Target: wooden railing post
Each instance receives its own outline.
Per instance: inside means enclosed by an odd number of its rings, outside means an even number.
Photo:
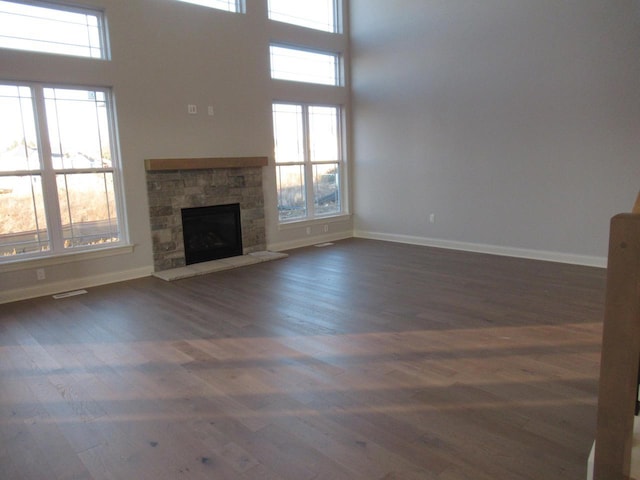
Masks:
[[[632,213],[617,215],[611,219],[607,276],[606,299],[601,361],[594,466],[594,480],[629,480],[633,437],[634,411],[638,393],[638,368],[640,356],[640,194]]]

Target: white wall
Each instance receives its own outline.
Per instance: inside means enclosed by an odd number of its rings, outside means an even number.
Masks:
[[[270,40],[295,42],[303,39],[302,29],[266,20],[267,0],[247,0],[247,15],[234,14],[171,0],[80,0],[81,4],[105,9],[111,41],[112,61],[99,61],[12,51],[0,49],[0,79],[112,86],[116,100],[129,225],[134,252],[103,258],[45,265],[47,280],[36,282],[35,264],[27,263],[8,271],[0,265],[0,302],[143,275],[152,272],[151,239],[143,161],[148,158],[247,156],[270,156],[270,166],[264,169],[265,202],[267,206],[267,243],[271,246],[311,243],[327,238],[322,225],[312,225],[312,235],[308,236],[304,227],[279,231],[277,225],[271,109],[273,99],[284,100],[290,92],[270,80],[268,50]],[[334,36],[318,33],[315,40],[321,46],[337,51],[345,50],[348,44],[346,35]],[[351,235],[353,223],[349,220],[330,225],[330,236]],[[347,103],[347,92],[345,88],[337,95],[331,92],[321,95],[320,101]],[[309,89],[295,88],[293,101],[309,99]],[[187,114],[187,104],[197,104],[200,114],[193,116]],[[207,105],[214,106],[215,117],[206,116]]]
[[[608,220],[613,214],[631,209],[640,185],[640,34],[638,1],[625,0],[400,0],[351,0],[351,10],[355,228],[358,235],[603,265],[608,243]],[[436,213],[436,223],[428,223],[429,213]]]
[[[351,0],[352,94],[353,102],[354,210],[358,234],[420,242],[543,256],[550,251],[562,259],[598,263],[606,254],[608,218],[630,208],[640,185],[640,98],[638,94],[640,35],[637,0],[578,0]],[[270,107],[272,100],[318,101],[304,87],[286,91],[268,78],[268,41],[305,42],[301,29],[266,21],[266,0],[247,0],[247,15],[236,15],[169,0],[84,0],[84,4],[104,8],[108,17],[113,59],[108,62],[0,50],[0,79],[113,86],[117,105],[132,253],[46,266],[47,280],[37,282],[33,263],[8,272],[0,267],[0,302],[147,274],[152,270],[151,249],[143,159],[173,157],[268,155],[272,164],[264,170],[268,245],[273,248],[325,240],[323,224],[312,225],[312,236],[306,236],[306,227],[282,230],[277,229]],[[314,40],[331,51],[345,50],[348,37],[317,33]],[[350,236],[352,222],[330,223],[330,236]],[[320,101],[349,103],[346,89],[339,93],[324,91]],[[193,117],[186,114],[186,104],[197,103],[201,113]],[[211,104],[217,112],[213,119],[203,114]],[[429,213],[436,213],[436,223],[428,223]]]

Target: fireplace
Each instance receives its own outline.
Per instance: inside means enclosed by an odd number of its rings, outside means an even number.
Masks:
[[[267,165],[268,157],[246,157],[222,158],[149,159],[145,161],[152,240],[152,247],[154,270],[156,272],[184,267],[186,263],[182,221],[182,209],[239,203],[241,214],[242,255],[246,255],[266,250],[264,201],[262,182],[262,168]]]
[[[241,224],[240,203],[231,204],[186,208],[181,209],[183,231],[185,258],[186,265],[235,256],[243,255]]]

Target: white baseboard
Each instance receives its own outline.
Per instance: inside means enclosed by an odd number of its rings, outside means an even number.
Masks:
[[[351,231],[347,231],[345,232],[341,232],[298,239],[292,241],[275,243],[267,245],[268,250],[277,252],[310,246],[317,244],[341,240],[354,237]]]
[[[538,260],[580,265],[603,268],[607,267],[607,258],[603,257],[579,255],[547,251],[525,249],[492,245],[462,242],[422,237],[355,230],[354,237],[426,246],[456,250],[497,255]]]
[[[32,287],[1,291],[0,294],[0,304],[29,299],[73,290],[86,288],[144,277],[152,275],[153,267],[143,267],[135,269],[124,271],[79,278],[75,279],[49,283],[42,285],[36,285]]]
[[[353,234],[349,231],[297,239],[292,241],[269,244],[268,249],[272,251],[281,251],[304,247],[326,242],[337,241],[353,237],[394,242],[481,253],[589,266],[602,268],[606,268],[607,262],[606,257],[587,256],[545,251],[524,249],[454,241],[413,236],[356,230]],[[0,291],[0,304],[29,299],[79,289],[92,287],[149,276],[153,273],[153,268],[149,266],[130,270],[44,284],[31,287]]]

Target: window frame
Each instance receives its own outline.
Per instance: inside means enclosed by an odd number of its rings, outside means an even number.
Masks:
[[[101,251],[117,250],[129,246],[129,234],[126,213],[121,159],[116,117],[116,106],[115,97],[110,87],[36,82],[19,82],[0,79],[0,84],[27,88],[31,90],[32,105],[39,159],[39,169],[0,171],[0,177],[23,176],[31,175],[40,177],[42,186],[43,204],[49,248],[50,249],[4,256],[0,254],[0,266],[8,264],[25,262],[40,259],[52,259],[83,254],[94,254]],[[46,89],[76,90],[90,92],[100,92],[104,94],[109,138],[109,146],[111,157],[111,166],[90,168],[70,168],[63,165],[58,168],[54,166],[44,94]],[[113,192],[117,225],[118,240],[102,243],[65,247],[65,239],[58,188],[57,177],[62,174],[86,174],[89,173],[110,173],[113,177]]]
[[[17,4],[21,5],[48,9],[60,12],[67,12],[95,16],[97,20],[98,36],[100,44],[100,56],[86,55],[80,55],[67,52],[53,52],[46,50],[27,48],[0,47],[0,48],[10,50],[38,53],[48,55],[60,55],[86,59],[101,60],[111,60],[111,55],[106,15],[104,11],[98,8],[84,7],[38,0],[2,0],[8,3]],[[73,45],[73,47],[91,48],[92,47],[81,45]],[[47,39],[46,44],[56,43]],[[38,42],[45,43],[45,41],[38,40]]]
[[[272,105],[272,119],[274,115],[275,105],[284,105],[301,107],[302,112],[302,129],[303,157],[302,161],[278,161],[274,151],[276,178],[278,174],[278,168],[282,166],[302,166],[304,172],[305,216],[289,219],[281,219],[280,214],[279,191],[276,184],[277,196],[278,225],[283,226],[316,220],[325,220],[337,217],[341,217],[347,214],[346,189],[346,159],[345,130],[346,126],[345,115],[345,105],[327,102],[300,102],[273,100]],[[336,137],[338,158],[334,160],[311,160],[310,124],[309,109],[314,107],[336,109]],[[339,210],[324,214],[317,214],[316,210],[314,190],[314,165],[332,165],[337,163],[338,175],[337,191]],[[275,119],[273,123],[274,143],[275,148]]]

